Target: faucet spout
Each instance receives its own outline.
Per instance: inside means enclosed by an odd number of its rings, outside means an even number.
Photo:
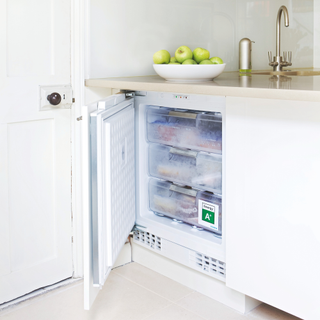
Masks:
[[[280,38],[281,34],[280,30],[281,24],[281,16],[283,12],[284,17],[284,21],[285,27],[289,27],[289,16],[287,8],[285,6],[281,6],[278,11],[277,15],[276,24],[276,54],[272,59],[272,52],[270,51],[268,52],[269,64],[269,65],[273,67],[273,71],[282,71],[283,67],[287,67],[292,65],[292,51],[284,52],[283,53],[283,58],[280,54],[280,42],[281,44]]]
[[[280,28],[281,16],[282,12],[284,16],[285,21],[284,19],[285,28],[289,26],[289,15],[286,6],[281,6],[278,11],[276,23],[276,56],[280,56]]]

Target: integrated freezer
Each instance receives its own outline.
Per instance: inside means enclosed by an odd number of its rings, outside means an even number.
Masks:
[[[131,231],[133,231],[133,239],[136,243],[198,271],[223,281],[226,275],[225,252],[225,210],[224,206],[225,172],[224,139],[225,133],[225,97],[186,95],[169,93],[136,91],[112,96],[83,108],[84,119],[82,128],[84,184],[84,202],[88,209],[84,215],[85,231],[88,240],[85,246],[85,259],[89,259],[85,269],[85,287],[87,291],[85,306],[88,310],[97,292],[95,288],[102,288],[120,251]]]

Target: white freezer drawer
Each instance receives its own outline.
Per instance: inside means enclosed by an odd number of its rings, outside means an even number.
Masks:
[[[196,111],[189,111],[187,112],[173,109],[157,107],[149,107],[147,110],[147,138],[149,142],[154,142],[174,146],[180,148],[184,148],[201,151],[211,152],[221,154],[222,150],[222,122],[221,113],[204,112]]]
[[[154,144],[150,144],[148,149],[149,167],[149,173],[151,176],[167,180],[220,194],[222,193],[222,156],[215,154],[202,152],[198,152],[187,150],[183,150],[163,145]]]

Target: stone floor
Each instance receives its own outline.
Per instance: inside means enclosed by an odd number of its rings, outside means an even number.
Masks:
[[[136,263],[131,263],[113,270],[90,311],[83,310],[83,282],[79,281],[64,287],[59,288],[42,295],[10,307],[0,312],[0,320],[118,320],[122,319],[131,320],[139,319],[154,320],[250,320],[293,320],[298,318],[267,305],[262,304],[247,315],[243,315],[232,309],[155,272]]]

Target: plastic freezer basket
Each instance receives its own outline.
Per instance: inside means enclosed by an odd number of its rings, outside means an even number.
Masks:
[[[147,107],[147,138],[149,142],[154,142],[174,146],[180,148],[184,148],[221,154],[222,148],[222,118],[221,113],[214,113],[195,111],[184,111],[159,107]]]
[[[220,197],[209,192],[188,188],[178,186],[170,182],[154,179],[149,179],[149,200],[150,210],[180,221],[214,232],[220,236],[222,232],[222,212],[221,197]],[[199,211],[202,204],[213,207],[217,210],[213,211],[214,220],[211,222],[209,217],[208,222],[205,226],[201,220],[202,216],[200,211],[200,222],[199,219]],[[205,214],[207,210],[203,210]]]
[[[222,168],[221,155],[210,153],[178,149],[164,145],[154,144],[150,144],[148,152],[149,162],[149,173],[151,176],[171,181],[220,194],[222,193]]]

